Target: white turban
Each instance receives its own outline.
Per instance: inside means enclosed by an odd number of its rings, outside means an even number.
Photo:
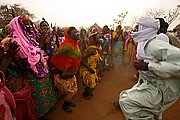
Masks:
[[[153,38],[156,37],[158,31],[160,27],[160,23],[158,19],[150,18],[152,17],[146,17],[144,16],[140,18],[137,23],[138,27],[138,32],[136,32],[132,33],[133,39],[135,43],[138,43],[137,52],[137,59],[142,59],[142,60],[146,59],[150,59],[152,58],[146,55],[145,56],[144,49],[144,48],[147,42]]]
[[[144,16],[140,18],[137,23],[138,27],[138,32],[133,35],[134,42],[138,43],[136,42],[146,41],[153,38],[155,36],[156,36],[157,33],[160,27],[160,23],[158,19],[150,18],[152,17],[146,17]]]

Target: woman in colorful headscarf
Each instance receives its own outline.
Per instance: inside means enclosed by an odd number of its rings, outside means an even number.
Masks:
[[[123,64],[123,65],[128,67],[129,66],[134,64],[130,62],[132,62],[134,58],[132,57],[134,45],[134,42],[131,35],[130,36],[130,32],[125,32],[124,35],[125,42],[124,47]]]
[[[49,75],[47,64],[47,61],[48,57],[46,56],[44,51],[39,48],[38,44],[36,41],[38,36],[35,28],[32,22],[29,18],[28,16],[20,16],[13,18],[10,23],[10,29],[12,36],[12,40],[17,42],[19,46],[20,50],[17,52],[16,57],[16,61],[21,61],[25,64],[22,64],[23,73],[23,77],[27,79],[28,80],[31,87],[32,94],[31,95],[34,101],[34,103],[36,107],[36,114],[38,118],[43,119],[44,119],[43,115],[44,116],[56,102],[56,98],[54,92],[54,90],[52,84],[52,80]]]
[[[1,41],[1,44],[3,48],[2,50],[7,54],[1,54],[0,62],[1,66],[0,69],[4,72],[6,81],[5,84],[6,86],[12,94],[14,99],[16,103],[16,112],[15,116],[17,120],[25,120],[23,119],[30,120],[36,120],[35,108],[33,100],[31,96],[31,92],[30,87],[26,78],[25,80],[22,76],[22,70],[23,72],[22,65],[22,61],[17,61],[15,57],[17,52],[19,51],[19,47],[16,41],[12,41],[12,36],[10,33],[10,26],[9,24],[5,26],[5,33],[6,37]],[[26,114],[26,116],[23,115]]]
[[[98,70],[98,65],[100,60],[102,60],[99,53],[102,49],[100,45],[99,35],[96,31],[94,34],[93,32],[90,36],[88,45],[86,49],[83,53],[83,55],[80,70],[80,76],[82,79],[83,80],[84,92],[82,95],[87,99],[90,99],[93,95],[92,93],[96,86],[98,81],[99,81]]]
[[[109,66],[111,63],[111,32],[107,25],[106,25],[103,27],[101,41],[102,39],[102,54],[103,62],[102,60],[103,64],[102,62],[102,68],[103,70],[101,71],[108,70],[109,70]]]
[[[78,71],[79,70],[78,66],[81,60],[81,53],[78,46],[79,35],[77,29],[74,27],[66,27],[68,28],[64,28],[65,39],[63,43],[61,43],[59,48],[57,52],[53,55],[50,61],[50,62],[54,67],[54,71],[52,67],[52,75],[54,79],[54,83],[59,89],[65,97],[62,107],[63,110],[68,113],[72,112],[73,111],[69,108],[71,107],[75,107],[75,104],[70,101],[73,99],[77,92],[77,80],[75,75]]]
[[[113,60],[114,64],[119,65],[121,66],[122,64],[122,59],[124,51],[123,49],[124,43],[123,33],[123,29],[122,29],[121,25],[119,25],[115,28],[117,29],[113,32],[113,37],[112,35],[113,39],[113,48],[114,46],[113,51]]]
[[[47,21],[46,22],[44,18],[42,22],[41,20],[39,27],[40,25],[39,30],[40,34],[38,38],[39,46],[39,47],[45,51],[46,52],[47,52],[47,48],[48,50],[47,45],[50,40],[50,30],[49,25]]]

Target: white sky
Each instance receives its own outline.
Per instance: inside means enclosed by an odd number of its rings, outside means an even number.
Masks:
[[[21,6],[28,10],[28,11],[36,16],[36,20],[41,20],[43,16],[49,23],[53,23],[53,25],[64,26],[72,26],[70,25],[77,27],[86,26],[88,27],[92,25],[96,22],[101,28],[105,25],[112,25],[113,23],[113,19],[116,19],[118,14],[128,11],[128,15],[124,21],[124,25],[131,25],[130,22],[132,18],[136,16],[140,17],[141,15],[145,14],[146,11],[150,9],[155,9],[157,10],[162,9],[166,10],[173,9],[177,7],[177,5],[180,5],[180,1],[178,0],[0,0],[0,4],[4,3],[5,4],[21,4]],[[180,23],[180,20],[177,20],[171,24],[169,28],[171,29],[175,27],[176,25]]]

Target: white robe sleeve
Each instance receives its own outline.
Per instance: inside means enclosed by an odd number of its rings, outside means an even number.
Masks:
[[[176,77],[180,78],[180,66],[178,65],[177,65],[170,63],[162,61],[162,62],[155,63],[151,63],[151,61],[148,65],[148,67],[151,72],[152,70],[154,74],[155,73],[157,76],[165,78],[172,77]]]
[[[155,39],[151,41],[147,44],[147,45],[145,49],[146,53],[147,54],[154,57],[157,61],[158,62],[150,62],[148,65],[149,70],[151,71],[158,76],[161,77],[165,78],[174,77],[180,78],[180,49],[176,47],[162,41]]]

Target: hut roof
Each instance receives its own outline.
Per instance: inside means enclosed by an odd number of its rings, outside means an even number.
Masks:
[[[98,23],[96,23],[92,25],[89,29],[90,32],[92,28],[96,28],[100,34],[102,32],[102,28],[98,25],[96,24]]]

